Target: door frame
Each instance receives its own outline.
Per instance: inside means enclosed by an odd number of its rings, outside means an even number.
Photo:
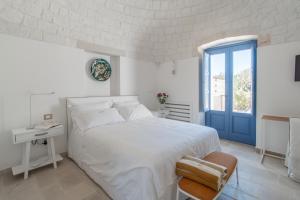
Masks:
[[[208,104],[209,108],[208,110],[204,110],[205,114],[205,125],[211,126],[212,121],[211,123],[210,114],[221,115],[224,113],[225,117],[225,132],[221,131],[218,132],[220,137],[226,139],[232,140],[245,143],[252,145],[256,145],[256,110],[257,78],[257,40],[248,40],[250,41],[238,42],[234,43],[225,45],[220,45],[215,47],[209,48],[204,50],[204,55],[209,55],[209,56],[214,54],[225,53],[225,111],[210,110],[211,102],[211,98],[210,91],[209,92]],[[233,57],[232,52],[245,49],[249,49],[250,47],[252,51],[252,109],[251,113],[243,113],[233,112],[233,66]],[[233,129],[231,119],[232,121],[233,116],[244,117],[248,115],[251,115],[251,135],[247,138],[232,132]],[[210,75],[211,71],[210,66],[210,58],[207,63],[209,72],[208,86],[210,90],[210,83],[211,85]],[[204,57],[202,65],[205,66],[205,59]],[[202,95],[206,95],[203,92],[202,90]],[[203,80],[203,73],[202,78]]]
[[[224,130],[218,130],[218,135],[222,138],[228,139],[229,127],[229,112],[225,112],[229,109],[228,92],[229,94],[229,86],[230,85],[226,84],[226,80],[228,80],[229,71],[228,73],[229,65],[228,50],[227,46],[215,48],[210,48],[205,50],[205,54],[206,52],[208,56],[209,54],[208,65],[209,77],[208,81],[209,93],[208,104],[210,109],[205,112],[205,125],[212,126],[211,115],[212,113],[215,117],[216,116],[224,117],[225,121],[224,122]],[[211,66],[210,60],[211,62],[210,56],[213,55],[220,54],[222,53],[226,54],[225,55],[225,111],[211,110],[211,94],[210,96],[211,88],[211,71],[210,64]]]

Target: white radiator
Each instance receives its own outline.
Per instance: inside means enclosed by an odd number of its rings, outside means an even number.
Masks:
[[[192,106],[189,104],[183,103],[179,103],[167,102],[164,107],[165,107],[166,110],[168,110],[168,113],[166,117],[168,119],[176,120],[181,121],[188,122],[192,122]]]

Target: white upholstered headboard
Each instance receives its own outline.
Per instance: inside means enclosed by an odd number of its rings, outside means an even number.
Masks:
[[[70,115],[70,108],[75,105],[77,105],[89,103],[94,103],[106,101],[110,100],[114,102],[122,102],[134,100],[138,100],[138,97],[136,96],[106,96],[102,97],[75,97],[67,98],[66,106],[68,107],[66,108],[67,114],[67,132],[69,136],[71,129],[72,131],[72,121]]]

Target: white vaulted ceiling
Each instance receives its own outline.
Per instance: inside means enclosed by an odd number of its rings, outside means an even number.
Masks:
[[[0,0],[0,32],[17,36],[75,47],[78,40],[118,49],[125,50],[128,56],[160,62],[167,60],[191,57],[197,55],[197,46],[218,39],[231,36],[255,34],[267,40],[267,44],[275,44],[300,40],[300,1],[296,0],[170,0]]]

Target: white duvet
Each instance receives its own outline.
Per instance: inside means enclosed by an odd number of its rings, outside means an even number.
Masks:
[[[79,132],[73,131],[70,137],[69,146],[70,156],[98,183],[99,183],[114,200],[151,200],[166,199],[168,188],[176,182],[175,165],[176,161],[185,155],[194,155],[202,157],[209,153],[220,149],[219,139],[216,130],[211,128],[194,124],[153,117],[140,120],[131,121],[115,124],[102,126],[90,129],[84,132]]]

